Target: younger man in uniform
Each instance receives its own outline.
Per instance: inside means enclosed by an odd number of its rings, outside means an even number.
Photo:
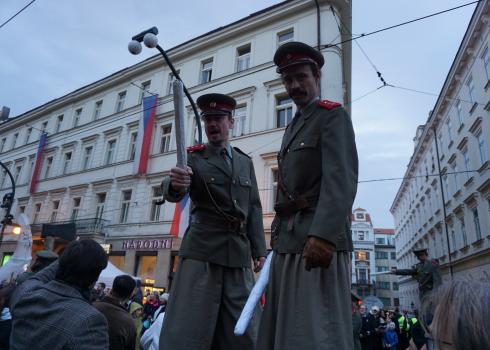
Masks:
[[[172,168],[169,177],[163,183],[164,197],[171,202],[179,202],[187,192],[192,200],[190,225],[185,234],[179,254],[181,261],[170,295],[160,339],[160,350],[230,350],[254,350],[257,325],[253,321],[244,336],[234,337],[233,330],[254,283],[251,262],[253,257],[255,273],[260,271],[265,260],[266,250],[260,200],[252,160],[238,148],[232,148],[229,143],[229,134],[233,126],[232,113],[236,104],[233,98],[219,94],[206,94],[197,99],[209,143],[190,147],[188,155],[188,169]]]

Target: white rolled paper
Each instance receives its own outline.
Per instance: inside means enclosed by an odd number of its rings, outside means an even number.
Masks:
[[[254,312],[256,306],[264,292],[267,285],[269,276],[270,268],[273,252],[271,251],[268,255],[259,277],[254,286],[245,305],[239,318],[237,322],[234,330],[234,334],[238,336],[244,334],[249,324]]]
[[[177,160],[177,167],[182,169],[186,169],[187,163],[187,157],[185,141],[185,114],[184,99],[183,84],[180,80],[176,79],[173,83],[173,97],[175,117],[175,125]]]

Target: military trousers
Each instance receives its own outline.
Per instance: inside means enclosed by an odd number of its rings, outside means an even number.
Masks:
[[[350,252],[335,252],[329,269],[317,268],[306,271],[302,254],[286,254],[274,253],[266,294],[266,300],[260,324],[256,350],[350,350],[354,348],[353,340],[350,287],[351,283],[349,266],[350,260]]]
[[[251,268],[231,268],[193,259],[182,259],[174,280],[166,310],[164,323],[160,336],[159,350],[254,350],[258,325],[258,308],[244,336],[235,336],[233,330],[254,283],[254,278]]]

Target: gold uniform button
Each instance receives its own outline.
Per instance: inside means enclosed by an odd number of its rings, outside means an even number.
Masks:
[[[212,178],[211,177],[211,181],[214,181],[216,179]]]
[[[301,141],[300,146],[304,146],[304,142],[302,142]]]

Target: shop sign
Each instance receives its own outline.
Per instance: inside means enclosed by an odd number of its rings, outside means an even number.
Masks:
[[[141,240],[135,239],[133,240],[125,240],[122,244],[122,248],[126,250],[145,250],[166,249],[172,249],[172,239],[157,239]]]

